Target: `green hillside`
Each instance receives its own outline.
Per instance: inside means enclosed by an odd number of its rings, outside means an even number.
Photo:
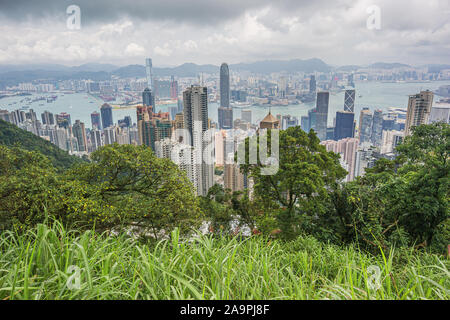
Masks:
[[[69,155],[66,151],[62,150],[50,142],[43,139],[10,123],[0,120],[0,145],[5,145],[9,147],[17,146],[30,151],[38,151],[50,159],[55,167],[59,169],[65,169],[70,167],[74,164],[84,161],[77,157]]]

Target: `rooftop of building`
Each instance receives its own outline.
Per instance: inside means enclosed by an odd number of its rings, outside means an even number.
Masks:
[[[260,122],[270,123],[274,123],[280,121],[272,115],[270,111],[269,114]]]

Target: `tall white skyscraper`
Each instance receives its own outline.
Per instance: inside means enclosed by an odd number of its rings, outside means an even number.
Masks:
[[[184,91],[183,95],[184,109],[184,124],[191,137],[191,145],[193,148],[194,155],[193,157],[196,175],[197,195],[206,195],[213,184],[214,172],[214,158],[212,153],[214,150],[214,134],[207,134],[208,126],[208,116],[207,93],[207,88],[200,86],[192,86]]]
[[[147,58],[146,61],[146,70],[147,84],[148,88],[154,92],[152,85],[152,60],[151,58]]]

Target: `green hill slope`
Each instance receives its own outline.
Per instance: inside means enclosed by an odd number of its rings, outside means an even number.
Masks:
[[[29,151],[37,151],[48,157],[56,168],[61,169],[65,169],[71,167],[73,164],[82,162],[83,160],[77,157],[69,155],[66,151],[62,150],[50,142],[43,139],[10,123],[0,120],[0,144],[10,147],[14,147],[15,146],[20,147]]]

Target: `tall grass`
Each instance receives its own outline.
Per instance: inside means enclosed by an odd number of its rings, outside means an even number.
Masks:
[[[376,257],[363,253],[352,247],[343,248],[319,243],[315,239],[307,237],[288,243],[273,241],[260,237],[253,237],[246,240],[200,236],[191,241],[181,241],[177,232],[172,233],[172,238],[150,246],[139,243],[125,235],[114,236],[100,235],[90,232],[79,234],[67,231],[56,222],[52,227],[41,225],[21,236],[8,231],[0,235],[0,299],[6,300],[21,299],[449,299],[450,276],[448,259],[434,255],[392,250],[389,254]],[[80,288],[71,290],[67,284],[70,275],[67,271],[71,265],[80,267]],[[371,276],[367,267],[376,265],[380,268],[379,290],[370,287]]]

